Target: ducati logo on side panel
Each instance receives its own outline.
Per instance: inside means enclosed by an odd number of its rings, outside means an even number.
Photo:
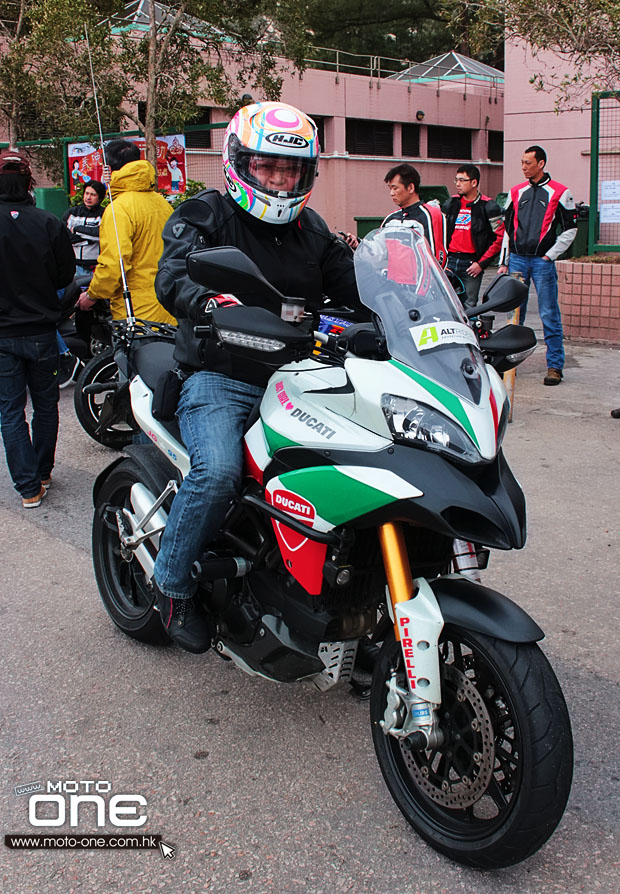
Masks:
[[[316,515],[315,507],[308,501],[293,492],[282,490],[276,490],[273,494],[272,501],[272,505],[285,511],[289,514],[301,520],[312,522]]]

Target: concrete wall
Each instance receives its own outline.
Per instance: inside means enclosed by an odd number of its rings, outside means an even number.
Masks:
[[[536,91],[529,81],[535,72],[564,74],[570,67],[550,53],[540,53],[534,57],[526,45],[522,43],[507,42],[505,49],[504,148],[504,190],[523,180],[520,165],[520,160],[523,150],[533,144],[541,145],[548,154],[547,169],[552,176],[570,188],[576,201],[589,201],[590,127],[590,109],[584,108],[575,111],[556,113],[555,104],[558,95],[556,91]]]

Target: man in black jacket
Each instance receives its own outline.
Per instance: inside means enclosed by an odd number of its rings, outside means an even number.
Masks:
[[[75,273],[75,258],[67,230],[54,215],[34,207],[29,192],[33,182],[30,166],[25,156],[12,150],[0,152],[0,269],[2,273],[0,288],[0,425],[8,466],[15,488],[21,495],[24,508],[38,508],[51,482],[58,428],[58,351],[56,339],[56,325],[60,315],[57,290],[69,284]],[[30,431],[25,416],[27,391],[30,395],[33,411]]]
[[[496,202],[479,192],[480,174],[478,167],[472,164],[464,164],[457,168],[455,183],[457,194],[444,203],[443,212],[446,218],[448,253],[448,268],[461,278],[466,290],[465,306],[472,307],[477,304],[483,271],[500,252],[504,231],[501,211]]]
[[[181,647],[199,653],[210,647],[211,633],[206,617],[192,597],[195,589],[190,570],[219,529],[229,504],[241,485],[243,428],[270,375],[270,369],[213,348],[193,336],[192,307],[210,294],[187,277],[186,258],[191,250],[221,245],[235,246],[251,257],[268,280],[285,295],[305,298],[307,309],[318,310],[324,294],[340,303],[358,303],[351,249],[331,233],[320,216],[306,207],[314,183],[319,153],[316,126],[301,111],[281,103],[258,103],[243,107],[233,118],[225,134],[223,158],[227,195],[210,189],[183,203],[164,225],[164,249],[155,285],[159,301],[179,322],[174,358],[189,376],[183,384],[177,412],[181,432],[192,465],[173,502],[154,569],[157,602],[167,632]],[[254,303],[280,314],[281,308],[259,295]]]

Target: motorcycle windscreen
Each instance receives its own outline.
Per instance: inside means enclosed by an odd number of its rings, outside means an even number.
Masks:
[[[443,271],[433,256],[423,235],[413,228],[400,226],[388,227],[368,233],[355,252],[354,261],[359,294],[363,303],[379,316],[384,327],[388,350],[392,358],[413,369],[478,405],[483,391],[483,384],[488,382],[486,369],[475,334],[467,321],[460,303]]]

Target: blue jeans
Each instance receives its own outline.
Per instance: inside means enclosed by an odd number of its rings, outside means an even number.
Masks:
[[[41,480],[49,477],[53,468],[58,430],[58,403],[59,399],[58,376],[58,351],[55,331],[43,335],[0,338],[0,430],[4,444],[8,469],[16,489],[24,499],[38,495],[41,489]],[[30,430],[24,414],[29,391],[33,412]]]
[[[482,274],[476,277],[471,277],[466,271],[473,261],[462,258],[458,258],[448,255],[447,267],[460,277],[465,288],[466,295],[463,300],[464,307],[468,308],[473,307],[478,303],[478,299],[480,288],[482,281]]]
[[[243,465],[243,434],[245,423],[258,398],[262,396],[265,389],[237,381],[218,373],[204,370],[195,373],[183,383],[177,414],[183,441],[189,453],[191,468],[174,498],[153,572],[158,586],[166,596],[182,599],[191,597],[196,587],[190,573],[193,563],[199,559],[206,545],[215,538],[222,524],[231,500],[237,495],[241,485]]]
[[[544,337],[547,348],[547,367],[559,370],[563,370],[565,358],[563,344],[563,333],[561,315],[558,300],[558,284],[556,267],[554,262],[545,260],[541,257],[525,256],[511,254],[509,260],[509,274],[520,273],[527,287],[533,281],[537,292],[539,313],[543,326]],[[524,324],[527,308],[527,297],[521,306],[520,322]]]

